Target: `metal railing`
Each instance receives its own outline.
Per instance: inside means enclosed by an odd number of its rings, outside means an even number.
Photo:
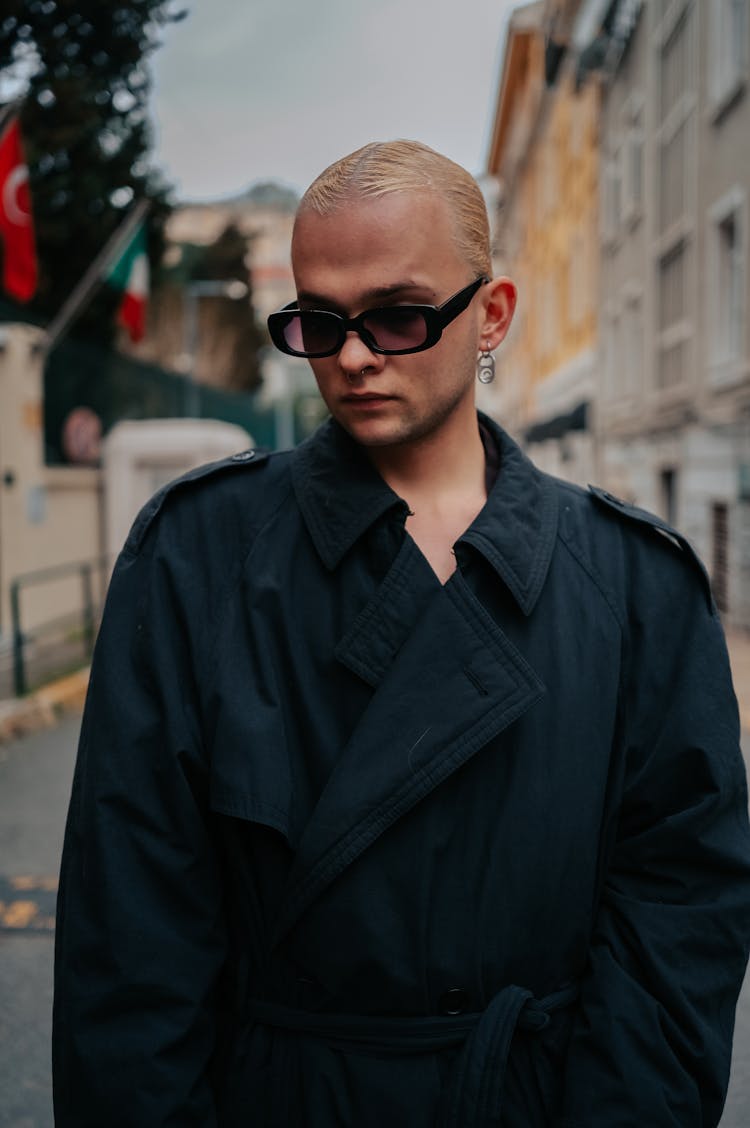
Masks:
[[[57,662],[70,666],[75,659],[88,660],[92,654],[96,635],[97,621],[106,589],[109,562],[107,556],[95,559],[65,564],[28,572],[18,576],[12,580],[9,591],[11,608],[13,660],[13,686],[16,696],[23,696],[29,690],[29,647],[32,642],[38,643],[45,635],[49,638],[59,636],[62,631],[66,632],[66,644],[57,641]],[[45,621],[25,631],[22,620],[22,591],[30,587],[55,582],[77,574],[80,581],[80,605],[64,615]],[[94,572],[99,572],[99,600],[94,599]]]

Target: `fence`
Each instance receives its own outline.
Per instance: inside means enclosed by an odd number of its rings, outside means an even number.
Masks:
[[[185,377],[95,344],[70,338],[64,341],[48,356],[44,380],[45,452],[48,466],[65,462],[61,438],[65,418],[74,407],[87,406],[99,416],[105,433],[120,420],[177,418],[190,414],[237,424],[250,433],[256,445],[272,448],[276,447],[276,422],[273,408],[259,403],[256,396],[191,383]]]
[[[104,556],[91,560],[71,563],[29,572],[15,578],[10,585],[12,628],[12,686],[14,694],[21,696],[37,685],[83,664],[91,657],[108,578],[108,560]],[[64,614],[30,628],[24,626],[24,592],[40,585],[57,583],[72,578],[78,589],[70,610]],[[96,594],[94,579],[96,573],[98,577]]]

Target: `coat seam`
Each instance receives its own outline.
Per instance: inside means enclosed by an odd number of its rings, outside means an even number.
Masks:
[[[292,489],[291,482],[287,482],[286,489],[283,495],[279,500],[277,510],[270,515],[264,523],[256,525],[254,532],[249,532],[249,542],[239,561],[235,575],[228,578],[223,596],[219,602],[220,610],[217,614],[217,620],[208,653],[208,660],[214,675],[206,682],[205,700],[209,697],[214,688],[218,671],[218,665],[215,659],[218,648],[222,630],[228,611],[230,600],[240,585],[247,566],[248,561],[254,550],[258,540],[278,516],[279,511],[287,500]]]
[[[596,569],[575,550],[563,531],[558,529],[558,539],[565,550],[593,584],[605,602],[611,614],[615,620],[621,632],[625,632],[625,623],[618,610],[611,593],[600,577]]]

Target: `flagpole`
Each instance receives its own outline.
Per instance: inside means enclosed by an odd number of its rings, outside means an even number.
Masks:
[[[85,305],[102,281],[106,268],[115,257],[118,250],[125,245],[147,213],[151,203],[146,199],[141,199],[131,210],[90,265],[46,329],[45,347],[48,352],[55,346]]]

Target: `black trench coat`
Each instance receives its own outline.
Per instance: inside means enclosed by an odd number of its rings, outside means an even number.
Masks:
[[[734,1009],[746,962],[750,929],[750,854],[745,777],[725,645],[704,572],[684,540],[663,533],[659,522],[594,489],[588,493],[540,473],[495,425],[485,421],[500,447],[500,473],[485,507],[456,546],[457,572],[442,587],[405,530],[406,507],[333,422],[291,454],[242,455],[191,474],[154,497],[137,520],[115,570],[95,657],[64,847],[57,936],[54,1047],[56,1122],[60,1128],[335,1128],[699,1127],[717,1124],[727,1083]]]

